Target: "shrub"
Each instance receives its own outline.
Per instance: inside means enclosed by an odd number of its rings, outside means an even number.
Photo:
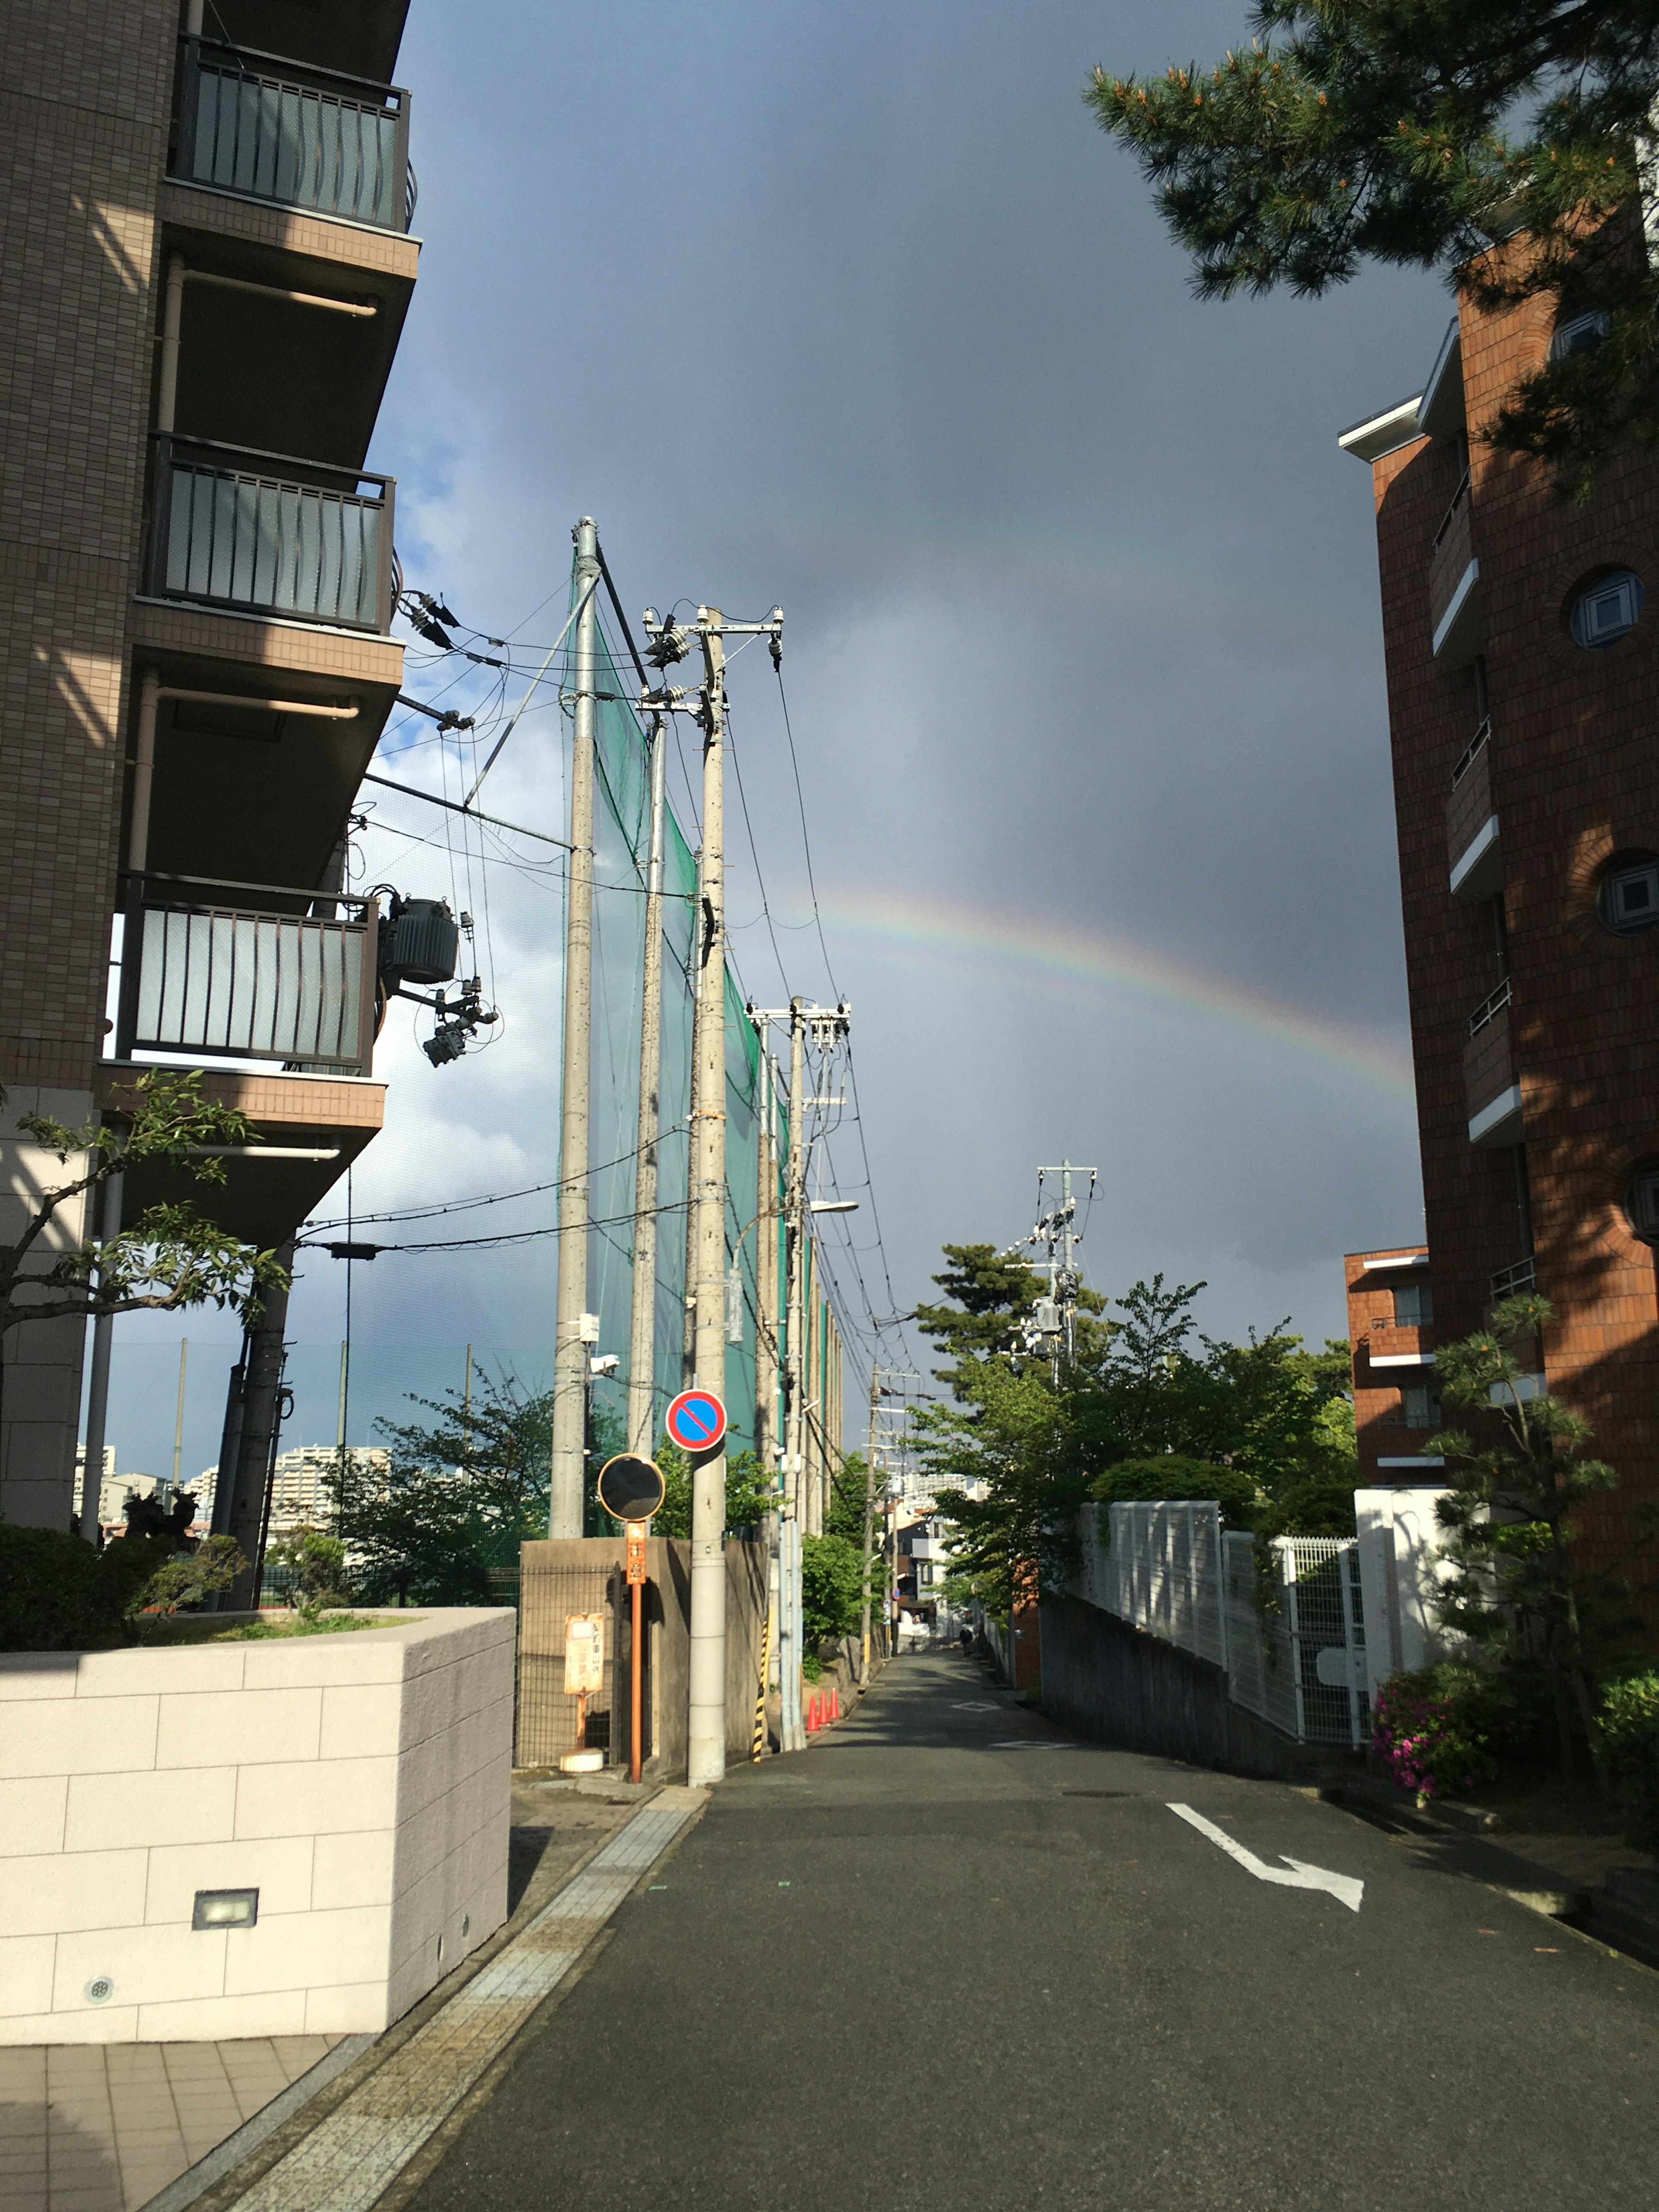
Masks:
[[[1396,1786],[1428,1796],[1466,1790],[1496,1774],[1480,1705],[1481,1689],[1471,1683],[1441,1679],[1442,1669],[1391,1675],[1380,1690],[1372,1713],[1372,1747],[1385,1763]]]
[[[1103,1503],[1168,1500],[1218,1503],[1224,1525],[1231,1530],[1252,1528],[1259,1500],[1255,1483],[1244,1472],[1172,1453],[1116,1462],[1090,1484],[1089,1497]]]
[[[1626,1816],[1628,1841],[1640,1849],[1659,1850],[1659,1672],[1651,1671],[1610,1684],[1605,1693],[1600,1719],[1613,1781]]]
[[[246,1563],[230,1540],[215,1540],[196,1554],[175,1558],[170,1537],[128,1537],[115,1540],[100,1551],[68,1532],[0,1525],[0,1650],[16,1651],[97,1650],[133,1639],[138,1616],[152,1605],[168,1612],[228,1583]]]

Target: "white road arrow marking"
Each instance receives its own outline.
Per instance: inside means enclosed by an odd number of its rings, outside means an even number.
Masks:
[[[1237,1840],[1186,1804],[1170,1802],[1167,1808],[1208,1838],[1259,1880],[1279,1885],[1328,1892],[1355,1913],[1359,1912],[1364,1885],[1362,1880],[1343,1875],[1280,1853],[1291,1872],[1272,1867],[1240,1844]]]

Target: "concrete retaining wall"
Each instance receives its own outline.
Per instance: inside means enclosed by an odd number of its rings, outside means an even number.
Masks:
[[[398,2017],[506,1918],[513,1696],[513,1614],[508,1609],[433,1609],[386,1628],[324,1636],[99,1652],[0,1655],[0,2044],[210,2039],[380,2030]],[[198,1891],[258,1890],[255,1926],[192,1927]]]
[[[1201,1766],[1221,1767],[1268,1778],[1299,1771],[1304,1762],[1297,1747],[1230,1700],[1224,1669],[1143,1632],[1084,1601],[1066,1595],[1044,1595],[1041,1602],[1042,1708],[1065,1724],[1105,1743]]]

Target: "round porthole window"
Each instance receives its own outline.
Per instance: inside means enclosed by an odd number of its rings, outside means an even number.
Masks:
[[[1604,573],[1579,589],[1570,607],[1569,627],[1575,642],[1585,650],[1601,650],[1614,643],[1632,631],[1643,610],[1645,593],[1642,580],[1633,570],[1620,569]]]
[[[1639,1164],[1630,1177],[1624,1194],[1623,1208],[1633,1235],[1650,1243],[1659,1244],[1659,1161],[1650,1159]]]
[[[1602,927],[1612,933],[1624,937],[1638,936],[1659,926],[1659,855],[1649,853],[1622,854],[1603,871],[1596,888],[1596,915]]]

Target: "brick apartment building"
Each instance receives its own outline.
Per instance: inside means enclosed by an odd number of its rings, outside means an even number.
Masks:
[[[1644,580],[1659,580],[1659,465],[1632,455],[1609,469],[1586,507],[1560,504],[1540,468],[1493,451],[1480,434],[1518,378],[1557,350],[1596,342],[1593,316],[1555,323],[1545,303],[1489,313],[1463,302],[1419,394],[1352,428],[1340,443],[1373,471],[1407,972],[1425,1203],[1426,1243],[1348,1261],[1356,1399],[1367,1479],[1387,1480],[1431,1425],[1432,1346],[1481,1326],[1498,1297],[1536,1285],[1557,1314],[1532,1362],[1548,1386],[1594,1424],[1596,1449],[1621,1473],[1621,1488],[1583,1510],[1585,1565],[1631,1574],[1638,1502],[1659,1499],[1659,1433],[1655,1243],[1659,1241],[1659,762],[1652,702],[1659,689],[1659,608],[1644,614]]]
[[[138,1063],[201,1064],[210,1094],[246,1110],[265,1142],[229,1162],[223,1188],[135,1171],[119,1200],[125,1219],[164,1197],[192,1197],[241,1237],[280,1247],[380,1127],[384,1090],[372,1079],[379,916],[340,892],[348,812],[401,684],[403,649],[392,640],[393,484],[363,466],[416,273],[406,95],[391,86],[408,0],[0,0],[12,201],[0,292],[9,384],[0,489],[0,601],[6,625],[0,782],[0,871],[8,988],[0,1007],[0,1076],[13,1114],[37,1108],[75,1122],[118,1106]],[[25,1325],[9,1338],[0,1456],[0,1515],[25,1524],[70,1525],[85,1346],[78,1323]],[[269,1449],[276,1372],[265,1329],[263,1401],[228,1425],[246,1474]],[[59,1167],[21,1143],[6,1119],[0,1205]],[[70,1237],[107,1228],[108,1218],[64,1224]]]

